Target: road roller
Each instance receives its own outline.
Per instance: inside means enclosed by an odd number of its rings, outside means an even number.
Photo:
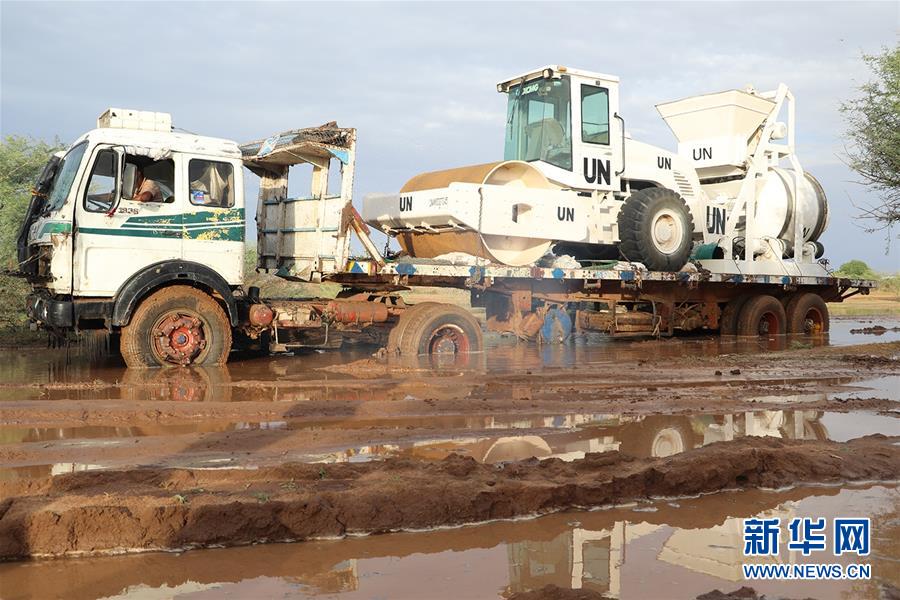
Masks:
[[[751,87],[695,96],[656,105],[678,142],[676,152],[631,139],[619,107],[619,78],[610,75],[551,65],[499,82],[497,90],[508,97],[503,161],[419,174],[407,181],[397,193],[366,195],[362,213],[365,222],[395,238],[406,256],[438,260],[462,252],[483,263],[517,266],[531,265],[548,255],[570,255],[578,261],[621,260],[639,264],[651,271],[680,271],[691,260],[714,272],[784,273],[784,260],[796,263],[801,272],[817,273],[823,249],[819,239],[828,224],[828,209],[823,186],[802,168],[794,152],[794,97],[785,84],[770,92],[758,92]]]

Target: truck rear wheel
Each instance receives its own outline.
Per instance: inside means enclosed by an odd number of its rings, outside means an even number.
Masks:
[[[142,301],[135,311],[128,325],[122,328],[120,351],[127,366],[131,368],[163,367],[197,365],[217,365],[226,363],[232,342],[231,327],[223,309],[211,296],[193,287],[179,285],[160,289]]]
[[[783,335],[786,330],[786,316],[784,307],[775,297],[767,295],[760,295],[749,298],[741,309],[737,322],[736,333],[740,336],[764,336]]]
[[[410,322],[415,314],[435,306],[440,306],[440,304],[435,302],[423,302],[411,306],[403,311],[395,326],[391,329],[388,337],[387,350],[390,353],[397,353],[401,352],[400,342]]]
[[[720,335],[728,335],[730,336],[737,335],[737,323],[741,310],[750,297],[745,295],[734,298],[728,302],[722,311],[719,323],[720,325]]]
[[[685,201],[674,191],[663,188],[649,188],[634,192],[625,202],[618,215],[619,241],[620,252],[628,260],[642,263],[651,271],[678,271],[688,262],[693,244],[693,220]]]
[[[787,334],[819,334],[828,332],[830,325],[829,311],[825,302],[819,295],[812,293],[800,293],[793,296],[788,302],[786,307],[787,327]]]
[[[434,304],[408,316],[410,317],[399,341],[400,354],[409,356],[424,355],[452,355],[479,352],[483,349],[483,337],[479,323],[469,312],[457,306],[444,304]]]

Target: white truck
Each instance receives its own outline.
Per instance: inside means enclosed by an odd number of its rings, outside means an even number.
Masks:
[[[441,286],[469,289],[473,306],[485,307],[488,329],[551,342],[565,339],[574,331],[599,331],[614,336],[671,335],[678,331],[707,330],[729,335],[771,335],[827,332],[829,323],[826,302],[836,302],[874,287],[871,281],[832,278],[804,249],[789,258],[786,252],[763,252],[694,260],[695,268],[672,271],[648,270],[644,265],[623,260],[601,261],[579,257],[577,266],[512,265],[481,256],[470,262],[408,256],[386,258],[378,251],[352,201],[356,130],[329,125],[286,132],[246,144],[173,131],[168,114],[109,108],[94,128],[48,162],[38,182],[18,239],[19,270],[34,287],[25,307],[32,322],[58,336],[95,328],[121,335],[120,351],[129,368],[225,363],[234,345],[261,341],[273,352],[303,347],[336,348],[348,337],[387,346],[389,351],[410,355],[450,354],[458,357],[483,349],[482,326],[467,309],[431,301],[408,306],[398,293],[413,286]],[[261,178],[256,216],[258,269],[295,281],[334,281],[344,286],[336,298],[260,298],[258,289],[244,286],[245,207],[243,166]],[[288,197],[288,178],[292,168],[312,166],[310,196]],[[144,177],[159,186],[157,201],[139,201],[134,198]],[[732,248],[735,227],[729,225],[714,246]],[[351,234],[357,235],[367,255],[355,258],[350,255]],[[340,189],[329,191],[329,169],[340,168]],[[710,246],[705,238],[696,240],[694,251]],[[384,196],[375,196],[371,206],[383,206]],[[752,215],[741,230],[752,231]],[[632,166],[621,164],[623,179]],[[409,224],[396,221],[398,231]],[[753,269],[755,260],[768,261]]]

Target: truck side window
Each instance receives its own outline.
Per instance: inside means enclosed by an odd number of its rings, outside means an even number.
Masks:
[[[583,84],[581,88],[582,98],[581,102],[582,112],[582,142],[609,145],[609,102],[607,89]]]
[[[92,212],[106,212],[110,210],[115,200],[117,174],[116,176],[117,155],[112,149],[104,149],[98,153],[92,169],[85,196],[84,203],[85,210]]]
[[[234,178],[233,165],[229,163],[200,159],[191,159],[189,163],[189,170],[190,202],[195,205],[227,208],[234,205]]]

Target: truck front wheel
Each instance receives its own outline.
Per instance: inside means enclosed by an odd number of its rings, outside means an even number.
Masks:
[[[120,350],[126,365],[131,368],[163,367],[197,365],[217,365],[226,363],[232,342],[231,327],[223,309],[211,296],[193,287],[179,285],[161,289],[144,299],[136,309],[128,325],[122,328]]]

